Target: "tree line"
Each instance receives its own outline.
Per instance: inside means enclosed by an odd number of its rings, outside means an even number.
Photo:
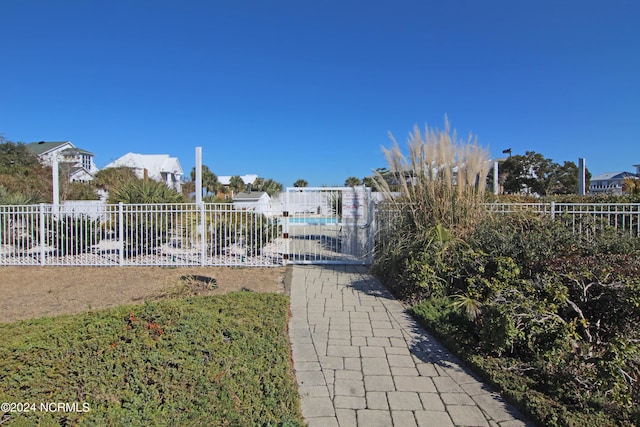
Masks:
[[[170,189],[162,182],[138,178],[131,168],[121,167],[103,169],[96,173],[92,182],[68,182],[72,164],[60,161],[59,170],[60,200],[100,200],[99,190],[108,192],[108,203],[140,203],[185,202],[191,199],[195,190],[195,167],[191,172],[190,181],[183,183],[181,192]],[[40,203],[51,203],[53,191],[52,176],[52,168],[41,164],[37,156],[29,150],[25,144],[12,142],[0,136],[0,204],[18,205]],[[230,201],[232,195],[245,190],[266,191],[271,197],[283,190],[282,184],[270,178],[257,178],[254,182],[245,183],[240,176],[232,176],[228,185],[224,186],[220,183],[217,176],[207,166],[203,166],[202,171],[203,186],[206,190],[206,201],[213,202]]]
[[[499,162],[498,171],[498,180],[500,192],[504,194],[527,194],[540,196],[578,194],[579,178],[579,168],[573,161],[565,161],[561,164],[555,162],[534,151],[528,151],[523,155],[513,155]],[[400,179],[407,179],[412,176],[412,172],[408,171],[401,177],[385,168],[377,168],[373,176],[364,178],[364,184],[376,190],[380,188],[380,180],[385,181],[390,188],[398,188]],[[492,166],[487,176],[486,188],[493,188],[494,175]],[[587,170],[585,174],[587,188],[592,174]]]
[[[578,192],[578,167],[573,161],[565,161],[561,164],[555,162],[534,151],[528,151],[523,155],[513,155],[500,162],[498,180],[502,194],[528,194],[540,196],[574,194]],[[24,144],[8,141],[0,136],[0,191],[4,198],[11,197],[13,202],[30,203],[51,202],[52,197],[51,168],[41,164],[36,155],[29,151]],[[61,176],[60,183],[61,200],[95,200],[100,198],[96,191],[100,189],[108,192],[116,187],[134,184],[138,179],[130,168],[110,168],[102,170],[95,174],[93,183],[73,183],[68,180],[69,165],[61,163],[60,172]],[[217,176],[208,166],[202,165],[202,181],[207,201],[223,201],[242,191],[264,191],[273,196],[283,190],[283,185],[271,178],[257,178],[254,182],[245,183],[239,175],[232,176],[228,185],[222,185]],[[344,186],[349,187],[364,185],[376,191],[380,191],[380,180],[384,180],[390,188],[397,187],[400,179],[405,179],[383,167],[374,170],[372,175],[362,178],[351,176],[345,180]],[[195,167],[190,174],[190,181],[183,183],[183,193],[188,199],[195,191]],[[308,182],[303,179],[297,179],[292,186],[299,188],[308,187]],[[493,188],[493,170],[487,175],[487,187]],[[586,174],[587,187],[592,174],[587,169]],[[640,193],[640,184],[635,189]]]

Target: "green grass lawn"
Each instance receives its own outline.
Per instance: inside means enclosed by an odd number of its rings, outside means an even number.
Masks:
[[[247,426],[264,425],[302,425],[296,383],[291,368],[287,328],[288,298],[284,295],[237,292],[224,295],[159,301],[139,306],[124,306],[102,311],[17,322],[0,325],[0,402],[34,403],[36,411],[24,413],[0,411],[0,425],[185,425]],[[59,402],[72,404],[66,411],[44,412],[39,405]]]

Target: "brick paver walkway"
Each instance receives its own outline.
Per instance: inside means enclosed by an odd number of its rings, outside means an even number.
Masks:
[[[364,427],[385,426],[492,426],[509,427],[533,425],[474,375],[417,324],[400,303],[374,278],[366,273],[366,268],[361,266],[294,266],[291,281],[291,306],[290,335],[303,415],[309,426],[360,426]]]

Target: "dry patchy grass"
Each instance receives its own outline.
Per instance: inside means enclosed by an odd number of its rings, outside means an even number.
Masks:
[[[10,322],[18,320],[63,314],[73,314],[91,310],[127,304],[140,304],[145,301],[169,297],[196,295],[215,295],[243,289],[259,292],[270,292],[281,293],[285,291],[284,281],[286,268],[181,267],[177,268],[152,267],[19,267],[0,267],[0,322]],[[192,277],[201,276],[215,279],[215,287]]]

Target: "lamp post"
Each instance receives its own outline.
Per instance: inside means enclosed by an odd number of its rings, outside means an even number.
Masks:
[[[58,154],[54,153],[52,157],[52,176],[53,196],[52,198],[54,207],[59,205],[60,201],[59,200],[59,167]]]
[[[53,193],[52,197],[53,205],[56,206],[60,204],[59,183],[59,160],[58,155],[69,156],[74,156],[78,155],[79,151],[73,148],[68,148],[61,151],[60,153],[56,152],[53,153],[51,158],[52,160],[52,179]]]

